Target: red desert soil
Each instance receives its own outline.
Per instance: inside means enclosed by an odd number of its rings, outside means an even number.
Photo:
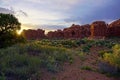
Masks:
[[[61,71],[57,73],[52,73],[45,71],[42,72],[42,75],[40,80],[120,80],[120,78],[118,79],[119,78],[115,79],[117,78],[108,77],[104,74],[102,74],[95,70],[98,70],[98,65],[97,67],[98,62],[96,61],[98,61],[98,57],[99,57],[97,54],[98,51],[105,49],[105,48],[96,47],[92,47],[89,55],[87,55],[85,60],[84,61],[80,59],[80,57],[76,55],[74,57],[74,62],[72,64],[66,63],[65,63],[63,67],[63,71]],[[81,67],[84,66],[89,66],[94,70],[82,70]]]

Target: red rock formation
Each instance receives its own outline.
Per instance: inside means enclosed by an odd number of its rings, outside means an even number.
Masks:
[[[23,36],[29,40],[34,39],[40,39],[45,38],[45,34],[44,33],[45,31],[41,29],[35,30],[29,29],[27,30],[23,30],[22,35],[25,35]]]
[[[93,22],[91,25],[90,32],[91,30],[91,36],[89,37],[94,38],[102,38],[106,37],[107,33],[107,24],[103,21],[95,21],[97,22]]]
[[[50,38],[63,39],[63,38],[66,39],[79,39],[90,36],[90,25],[86,24],[88,25],[81,25],[83,26],[78,25],[74,25],[74,23],[71,27],[67,28],[66,28],[62,31],[63,30],[52,31],[48,32],[47,37]]]
[[[120,37],[120,19],[118,20],[117,20],[111,23],[108,27],[108,33],[109,35],[107,36],[112,37]]]
[[[74,23],[71,27],[67,28],[66,27],[63,31],[64,34],[64,38],[79,38],[83,36],[78,35],[82,32],[80,32],[81,28],[79,25],[74,25]]]
[[[90,25],[84,25],[82,26],[78,25],[74,25],[74,23],[71,27],[67,28],[66,28],[63,30],[64,34],[64,38],[68,38],[79,39],[86,37],[88,37],[90,34]]]
[[[63,31],[62,30],[58,30],[56,31],[52,31],[48,32],[47,37],[50,39],[54,38],[53,39],[57,38],[55,39],[60,39],[64,38]]]
[[[63,29],[63,30],[52,31],[48,32],[47,37],[47,38],[52,39],[79,39],[83,38],[88,37],[96,39],[103,39],[105,37],[109,36],[120,37],[120,18],[119,20],[112,22],[109,26],[103,21],[96,21],[91,24],[92,25],[86,24],[88,25],[81,25],[83,26],[73,24],[71,27]],[[31,39],[41,39],[45,38],[45,34],[44,33],[45,31],[41,29],[36,30],[32,30],[30,29],[28,30],[24,30],[23,33],[26,38],[30,40]]]
[[[84,28],[83,30],[83,33],[84,37],[89,37],[91,35],[90,26],[91,25],[88,24],[80,26]]]
[[[47,33],[47,37],[50,39],[54,37],[54,33],[55,32],[51,31]]]

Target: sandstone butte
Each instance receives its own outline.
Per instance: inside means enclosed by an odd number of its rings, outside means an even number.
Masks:
[[[118,20],[117,20],[111,23],[108,27],[108,36],[113,37],[120,37],[120,19]]]
[[[102,38],[103,38],[107,36],[107,24],[103,21],[96,21],[92,23],[90,29],[91,34],[90,37],[93,38],[99,38],[97,39]]]
[[[60,29],[55,31],[52,31],[48,32],[45,36],[45,31],[41,29],[35,30],[30,29],[26,30],[23,30],[22,35],[24,35],[28,40],[35,39],[39,39],[37,40],[46,38],[51,39],[81,39],[87,37],[94,39],[102,39],[106,37],[120,37],[120,19],[118,20],[117,20],[108,25],[108,24],[103,21],[97,21],[93,22],[90,26],[89,24],[83,25],[77,25],[73,24],[72,26],[68,28],[63,28],[65,29],[61,30]]]
[[[31,39],[35,40],[33,39],[39,39],[37,40],[42,39],[46,37],[44,33],[45,31],[41,29],[35,30],[29,29],[27,30],[23,30],[22,35],[29,40],[33,40]]]

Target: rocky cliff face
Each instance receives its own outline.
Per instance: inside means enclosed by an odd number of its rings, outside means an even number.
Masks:
[[[64,34],[64,38],[71,38],[78,39],[76,38],[82,39],[80,38],[88,37],[90,34],[90,25],[86,24],[88,25],[81,25],[83,26],[78,25],[74,25],[74,23],[70,28],[66,28],[63,30]]]
[[[107,33],[107,24],[103,21],[97,21],[92,23],[90,28],[91,34],[91,36],[89,37],[96,38],[102,38],[106,37]]]
[[[52,32],[53,31],[49,32],[48,31],[47,37],[50,38],[63,39],[63,38],[66,39],[80,39],[86,37],[88,37],[90,34],[90,25],[84,25],[82,26],[73,24],[71,27],[63,29],[64,30],[59,30]]]
[[[91,34],[90,27],[92,27],[88,24],[84,25],[81,26],[84,28],[83,31],[84,37],[89,37]]]
[[[45,38],[45,34],[44,33],[45,31],[41,29],[35,30],[29,29],[27,30],[23,30],[22,35],[25,35],[23,36],[29,40],[34,39],[40,39]]]
[[[108,33],[109,35],[107,36],[112,37],[120,37],[120,19],[118,20],[117,20],[113,22],[110,24],[109,23],[108,29]]]
[[[53,39],[81,39],[87,37],[98,39],[103,39],[105,37],[120,37],[120,19],[118,20],[117,20],[108,25],[109,24],[107,24],[103,21],[97,21],[93,22],[90,26],[89,24],[83,25],[79,26],[81,25],[77,25],[73,24],[71,27],[63,29],[64,30],[51,31],[47,33],[49,34],[45,35],[44,33],[45,31],[41,29],[35,30],[30,30],[32,29],[26,30],[23,31],[24,36],[28,39],[42,39],[48,37],[46,38]]]
[[[47,37],[47,38],[52,39],[52,38],[55,39],[63,39],[64,38],[63,31],[62,30],[58,30],[56,31],[52,31],[48,32]]]
[[[74,25],[74,23],[71,27],[67,28],[66,27],[63,31],[65,40],[66,39],[71,38],[83,38],[82,31],[82,27],[79,25]]]

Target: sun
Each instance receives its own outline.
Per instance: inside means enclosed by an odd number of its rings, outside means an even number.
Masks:
[[[22,28],[21,30],[17,31],[17,34],[20,35],[21,35],[21,34],[23,30]]]
[[[22,32],[25,28],[26,30],[26,27],[22,25],[20,30],[17,30],[17,34],[20,35],[21,35]]]

